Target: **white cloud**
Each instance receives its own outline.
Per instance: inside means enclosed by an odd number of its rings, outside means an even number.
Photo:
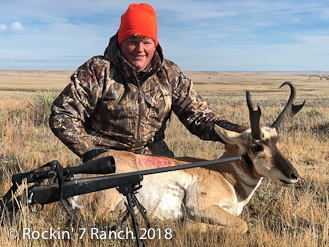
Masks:
[[[15,22],[11,24],[11,26],[12,30],[16,31],[20,31],[24,29],[20,22]]]
[[[3,31],[7,29],[7,26],[3,24],[0,24],[0,31]]]
[[[301,40],[306,42],[313,46],[318,46],[316,47],[322,46],[327,48],[329,43],[329,36],[327,35],[302,35],[298,36]]]

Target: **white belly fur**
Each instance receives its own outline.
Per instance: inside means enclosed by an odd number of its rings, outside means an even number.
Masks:
[[[174,172],[168,172],[150,175],[145,175],[142,183],[142,187],[136,196],[141,204],[145,207],[150,217],[155,217],[161,220],[177,219],[185,216],[185,212],[183,202],[184,197],[186,194],[187,187],[188,187],[192,180],[191,176],[183,171],[176,171]]]

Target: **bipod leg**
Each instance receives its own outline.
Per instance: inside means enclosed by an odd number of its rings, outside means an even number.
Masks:
[[[136,236],[137,242],[137,246],[140,247],[145,246],[143,242],[140,238],[138,223],[134,210],[135,202],[134,204],[135,199],[134,192],[136,189],[134,189],[134,186],[136,185],[124,185],[117,188],[118,192],[119,192],[125,196],[126,196],[127,202],[128,203],[125,202],[126,207],[130,214],[132,218],[132,222],[134,227],[134,229]],[[134,201],[133,199],[134,197]]]
[[[148,228],[150,228],[150,224],[151,225],[149,220],[147,216],[147,212],[146,210],[138,200],[135,195],[136,194],[132,194],[132,199],[134,203],[137,207],[147,225]]]
[[[141,239],[140,240],[140,235],[138,227],[138,222],[135,214],[133,209],[134,205],[133,205],[131,193],[128,193],[126,196],[128,203],[130,213],[132,218],[134,229],[136,235],[137,241],[137,246],[144,246],[144,245]]]

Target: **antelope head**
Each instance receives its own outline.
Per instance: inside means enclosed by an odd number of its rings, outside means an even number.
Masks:
[[[287,104],[278,117],[270,127],[260,127],[260,121],[261,111],[258,105],[256,110],[254,110],[249,91],[246,92],[247,103],[249,111],[250,121],[250,129],[240,133],[226,130],[215,125],[215,130],[222,139],[229,144],[238,145],[243,162],[247,164],[252,170],[252,174],[256,177],[266,177],[271,179],[284,186],[288,186],[298,182],[299,175],[297,171],[287,159],[280,151],[278,145],[279,138],[278,133],[280,126],[290,121],[295,114],[305,105],[305,100],[303,104],[295,106],[294,103],[296,92],[295,88],[291,82],[286,82],[279,86],[289,85],[291,90],[291,94]]]

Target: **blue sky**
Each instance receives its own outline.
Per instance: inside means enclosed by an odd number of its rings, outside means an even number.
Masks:
[[[158,18],[158,38],[166,58],[175,62],[185,71],[329,71],[329,0],[312,0],[308,1],[298,0],[289,1],[263,0],[224,0],[175,0],[155,1],[143,1],[150,4],[155,8]],[[119,0],[0,0],[0,69],[55,70],[74,70],[91,57],[103,54],[110,37],[116,33],[120,24],[120,18],[132,1]]]

